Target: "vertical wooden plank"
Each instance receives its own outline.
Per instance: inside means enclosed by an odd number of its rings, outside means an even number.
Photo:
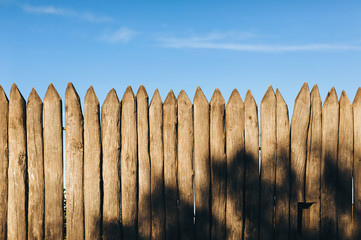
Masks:
[[[275,190],[275,182],[276,178],[275,174],[276,166],[276,146],[277,142],[276,135],[276,98],[272,86],[269,87],[261,102],[261,153],[260,190],[260,239],[273,239],[274,237],[273,221],[274,217],[274,208],[273,206]]]
[[[166,98],[164,102],[163,109],[163,132],[164,154],[164,183],[165,205],[165,225],[166,239],[178,239],[179,235],[179,221],[177,204],[178,198],[177,193],[178,189],[177,182],[177,117],[177,104],[175,96],[172,90],[171,90]]]
[[[123,239],[137,239],[137,196],[138,192],[137,185],[137,138],[136,115],[136,104],[134,94],[130,85],[126,90],[122,100],[121,138],[121,194],[122,217]]]
[[[192,103],[184,91],[183,89],[178,96],[177,102],[178,104],[178,180],[179,202],[179,227],[180,239],[194,239],[194,232],[193,219],[194,215],[193,182],[193,108]]]
[[[339,105],[340,103],[339,136],[338,154],[337,167],[337,206],[337,212],[338,240],[347,239],[352,239],[352,176],[353,154],[353,125],[352,106],[344,90],[340,98]]]
[[[339,115],[339,104],[335,89],[333,88],[328,94],[322,108],[322,145],[321,168],[321,239],[337,239],[337,227],[336,223],[337,219],[336,206],[337,162],[338,137]]]
[[[153,240],[159,240],[165,239],[165,220],[164,197],[164,186],[163,175],[164,171],[163,152],[163,120],[162,101],[159,94],[158,90],[156,90],[151,101],[149,109],[149,121],[150,143],[151,176],[151,197],[152,219],[152,229],[151,231]]]
[[[322,104],[321,99],[317,85],[315,85],[311,92],[311,106],[310,119],[307,144],[308,144],[307,149],[306,175],[305,190],[305,201],[310,204],[309,208],[304,210],[303,217],[303,236],[308,239],[320,239],[320,191],[321,187],[320,183],[321,161],[321,148],[322,150],[321,141],[322,132],[321,123],[321,106]]]
[[[8,147],[8,116],[9,112],[8,100],[4,91],[0,85],[0,182],[3,184],[0,184],[0,240],[6,240],[7,231],[7,219],[8,197],[8,166],[9,162]]]
[[[310,112],[310,92],[307,83],[304,83],[295,101],[293,114],[291,121],[291,165],[290,169],[291,185],[290,208],[290,239],[297,239],[301,233],[301,229],[302,223],[299,218],[299,203],[304,202],[304,193],[305,171],[307,147],[307,140]]]
[[[26,239],[27,232],[26,223],[26,194],[25,196],[26,186],[25,182],[26,180],[27,163],[26,154],[26,131],[25,120],[26,116],[25,107],[25,101],[15,84],[13,84],[11,88],[9,106],[9,151],[8,188],[8,226],[7,239]]]
[[[211,233],[212,239],[225,239],[226,235],[226,223],[225,219],[226,197],[226,169],[227,171],[225,148],[225,129],[224,125],[225,109],[225,101],[219,89],[216,89],[212,97],[210,104],[211,108],[210,119],[210,145],[211,167],[211,208],[212,212],[211,227]]]
[[[43,110],[42,101],[34,89],[32,89],[28,101],[26,110],[27,142],[28,166],[28,235],[28,239],[43,239],[44,215],[44,172],[43,149],[43,129],[42,122],[43,124],[42,116]]]
[[[276,173],[275,206],[275,239],[284,240],[289,239],[289,200],[290,188],[289,179],[290,177],[289,172],[290,162],[289,153],[290,139],[289,118],[287,105],[278,89],[276,91],[276,110],[277,150],[276,157],[277,155],[276,166]]]
[[[258,240],[259,234],[259,135],[258,114],[257,105],[252,94],[250,90],[248,90],[246,95],[244,104],[245,106],[245,167],[246,171],[245,190],[245,216],[244,239],[254,240]]]
[[[244,198],[244,188],[245,170],[244,166],[245,162],[244,129],[244,104],[237,90],[234,89],[230,97],[226,106],[226,143],[227,165],[227,185],[226,208],[226,219],[227,239],[242,239],[242,235],[244,214],[244,206],[243,202]]]
[[[200,87],[197,87],[193,102],[194,104],[194,166],[195,174],[194,178],[195,186],[195,205],[196,210],[195,231],[195,239],[201,239],[210,240],[210,221],[211,217],[210,210],[210,176],[209,139],[210,120],[209,117],[209,104]]]
[[[151,238],[151,191],[150,187],[151,179],[149,152],[149,133],[148,110],[148,95],[143,85],[139,89],[136,96],[137,110],[137,126],[138,148],[138,175],[139,173],[138,182],[139,197],[138,204],[138,238],[147,240]]]
[[[103,157],[102,167],[103,187],[103,239],[121,239],[120,210],[120,178],[119,174],[120,170],[119,168],[120,148],[120,121],[121,105],[114,89],[112,89],[108,94],[102,106],[102,135]]]
[[[92,86],[91,86],[86,93],[84,101],[84,222],[85,240],[101,239],[101,180],[100,176],[101,172],[101,142],[100,119],[100,115],[99,102]]]
[[[56,239],[63,240],[63,139],[62,116],[62,101],[54,86],[50,84],[46,93],[43,104],[44,118],[43,141],[44,139],[44,168],[45,190],[45,239]]]

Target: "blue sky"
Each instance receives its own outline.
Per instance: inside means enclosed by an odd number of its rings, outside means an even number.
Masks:
[[[243,99],[250,88],[259,105],[269,85],[280,90],[292,112],[294,100],[303,83],[308,82],[310,90],[314,84],[318,84],[323,101],[328,91],[334,86],[339,96],[344,88],[352,102],[358,87],[361,86],[361,2],[353,1],[162,1],[24,1],[0,0],[0,83],[9,97],[11,84],[15,82],[26,99],[34,86],[42,99],[49,84],[53,83],[63,98],[67,83],[72,81],[82,100],[89,86],[93,85],[101,104],[112,87],[116,89],[119,98],[121,98],[127,86],[131,85],[135,93],[141,84],[145,85],[150,98],[157,87],[164,101],[169,90],[173,89],[177,96],[182,88],[188,95],[192,100],[197,86],[202,88],[209,101],[214,90],[218,86],[227,102],[233,88],[237,88]]]

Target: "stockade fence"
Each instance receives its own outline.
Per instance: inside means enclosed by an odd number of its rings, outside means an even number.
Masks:
[[[70,82],[65,92],[65,127],[62,123],[62,101],[53,85],[49,86],[43,102],[33,88],[26,103],[15,84],[11,88],[9,101],[0,86],[0,239],[141,239],[361,239],[361,88],[357,92],[353,105],[343,91],[339,101],[334,87],[328,94],[323,105],[316,85],[310,92],[305,82],[296,99],[290,128],[287,106],[280,93],[269,87],[260,105],[260,125],[257,104],[249,90],[243,102],[237,90],[233,91],[226,105],[220,91],[216,88],[210,103],[198,87],[192,104],[183,89],[177,98],[171,90],[163,103],[157,89],[149,105],[147,92],[142,85],[135,96],[129,86],[120,102],[114,89],[110,91],[101,109],[92,86],[85,95],[83,115],[78,94]],[[64,221],[63,194],[63,131],[66,139],[66,221]]]

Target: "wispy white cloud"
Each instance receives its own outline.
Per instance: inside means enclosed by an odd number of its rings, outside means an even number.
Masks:
[[[103,34],[100,38],[101,40],[112,43],[122,42],[123,43],[127,43],[133,39],[137,34],[137,32],[125,27],[121,27],[121,28],[115,31],[108,33]]]

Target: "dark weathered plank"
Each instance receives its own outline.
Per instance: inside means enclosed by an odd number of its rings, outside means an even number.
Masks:
[[[192,103],[184,91],[183,89],[178,96],[177,102],[178,104],[178,181],[179,203],[179,227],[180,239],[194,239],[194,232],[193,219],[194,215],[193,192],[193,110]]]
[[[8,180],[8,220],[7,239],[26,239],[26,235],[27,231],[26,226],[26,199],[25,186],[27,166],[26,165],[27,160],[26,151],[26,128],[25,124],[26,112],[25,108],[26,106],[25,101],[15,84],[13,84],[11,88],[9,106],[9,128],[8,132],[9,140],[9,157]]]
[[[0,85],[0,182],[3,184],[0,184],[0,240],[6,240],[7,218],[8,196],[8,165],[9,161],[8,157],[8,109],[9,111],[8,101],[7,97],[2,87]]]
[[[62,115],[62,101],[54,86],[50,84],[43,101],[44,121],[43,137],[44,143],[44,167],[45,189],[45,239],[56,239],[63,240],[63,161],[63,138]]]
[[[227,167],[225,149],[225,127],[224,129],[225,101],[219,89],[216,89],[212,97],[210,104],[211,108],[210,113],[210,147],[211,169],[211,209],[212,213],[211,224],[211,233],[212,239],[225,239],[226,235],[226,221],[225,217],[226,199],[226,175]]]
[[[114,89],[112,89],[108,94],[106,99],[103,104],[101,116],[102,130],[103,161],[102,164],[103,190],[103,239],[117,239],[121,238],[120,211],[120,178],[119,174],[120,170],[119,168],[120,148],[120,121],[121,105]]]
[[[244,198],[244,187],[245,171],[244,164],[245,166],[244,133],[244,104],[237,90],[234,89],[226,106],[226,143],[227,165],[227,185],[226,208],[226,219],[227,239],[242,239],[242,235],[244,214],[244,206],[243,202]]]
[[[336,206],[337,163],[338,134],[339,118],[339,104],[335,89],[333,88],[328,94],[322,108],[322,144],[321,167],[321,239],[337,239],[337,227],[336,223],[337,219]]]
[[[289,204],[290,188],[289,179],[290,177],[289,172],[290,162],[289,153],[290,139],[289,118],[287,105],[278,89],[276,91],[276,119],[277,141],[277,152],[276,169],[276,173],[275,206],[275,239],[281,240],[285,240],[289,238]]]
[[[299,203],[304,201],[304,182],[307,153],[307,140],[310,112],[310,91],[306,82],[302,87],[295,101],[293,114],[291,121],[291,158],[290,175],[291,185],[290,208],[290,239],[296,239],[301,230],[302,222],[298,218],[298,213]]]
[[[138,189],[139,193],[138,206],[138,238],[146,240],[151,238],[151,191],[150,187],[151,179],[149,152],[149,132],[148,109],[148,95],[146,91],[144,86],[142,85],[139,89],[136,96],[137,110],[137,126],[138,148]]]
[[[164,154],[164,183],[165,205],[165,212],[166,216],[165,221],[165,225],[166,239],[177,239],[179,235],[178,229],[179,221],[177,203],[178,198],[177,193],[178,189],[177,182],[177,128],[177,104],[175,96],[172,90],[171,90],[166,98],[164,102],[163,109],[163,132]]]
[[[150,143],[150,150],[151,172],[151,197],[152,219],[152,234],[151,238],[155,240],[161,239],[159,240],[165,239],[165,221],[164,198],[164,186],[163,175],[164,171],[163,152],[163,120],[162,101],[158,90],[156,90],[151,101],[149,109],[149,121]]]
[[[84,101],[84,223],[85,239],[88,240],[101,238],[101,162],[101,142],[100,119],[100,111],[99,102],[92,86],[91,86],[86,93]]]
[[[126,90],[122,100],[121,138],[121,197],[122,217],[123,239],[137,239],[137,213],[137,196],[138,192],[137,185],[137,137],[136,114],[136,104],[134,94],[130,85]]]
[[[201,239],[210,240],[210,221],[211,217],[210,208],[210,169],[209,146],[209,129],[210,125],[209,112],[209,104],[200,87],[198,87],[195,94],[193,102],[194,104],[194,166],[195,174],[194,178],[195,186],[195,206],[196,210],[195,233],[195,239]]]
[[[274,231],[273,227],[274,211],[273,202],[275,191],[275,183],[276,175],[275,177],[276,163],[276,146],[277,142],[276,135],[276,98],[272,86],[269,87],[261,102],[261,153],[260,190],[260,239],[274,239]]]
[[[44,235],[43,231],[44,223],[44,172],[43,149],[43,139],[42,102],[35,89],[32,89],[28,101],[26,111],[27,146],[28,162],[28,239],[43,239]]]
[[[258,240],[259,232],[259,135],[258,114],[257,105],[252,94],[250,90],[248,90],[246,95],[244,104],[245,106],[245,167],[246,171],[245,190],[245,216],[244,239],[254,240]]]

